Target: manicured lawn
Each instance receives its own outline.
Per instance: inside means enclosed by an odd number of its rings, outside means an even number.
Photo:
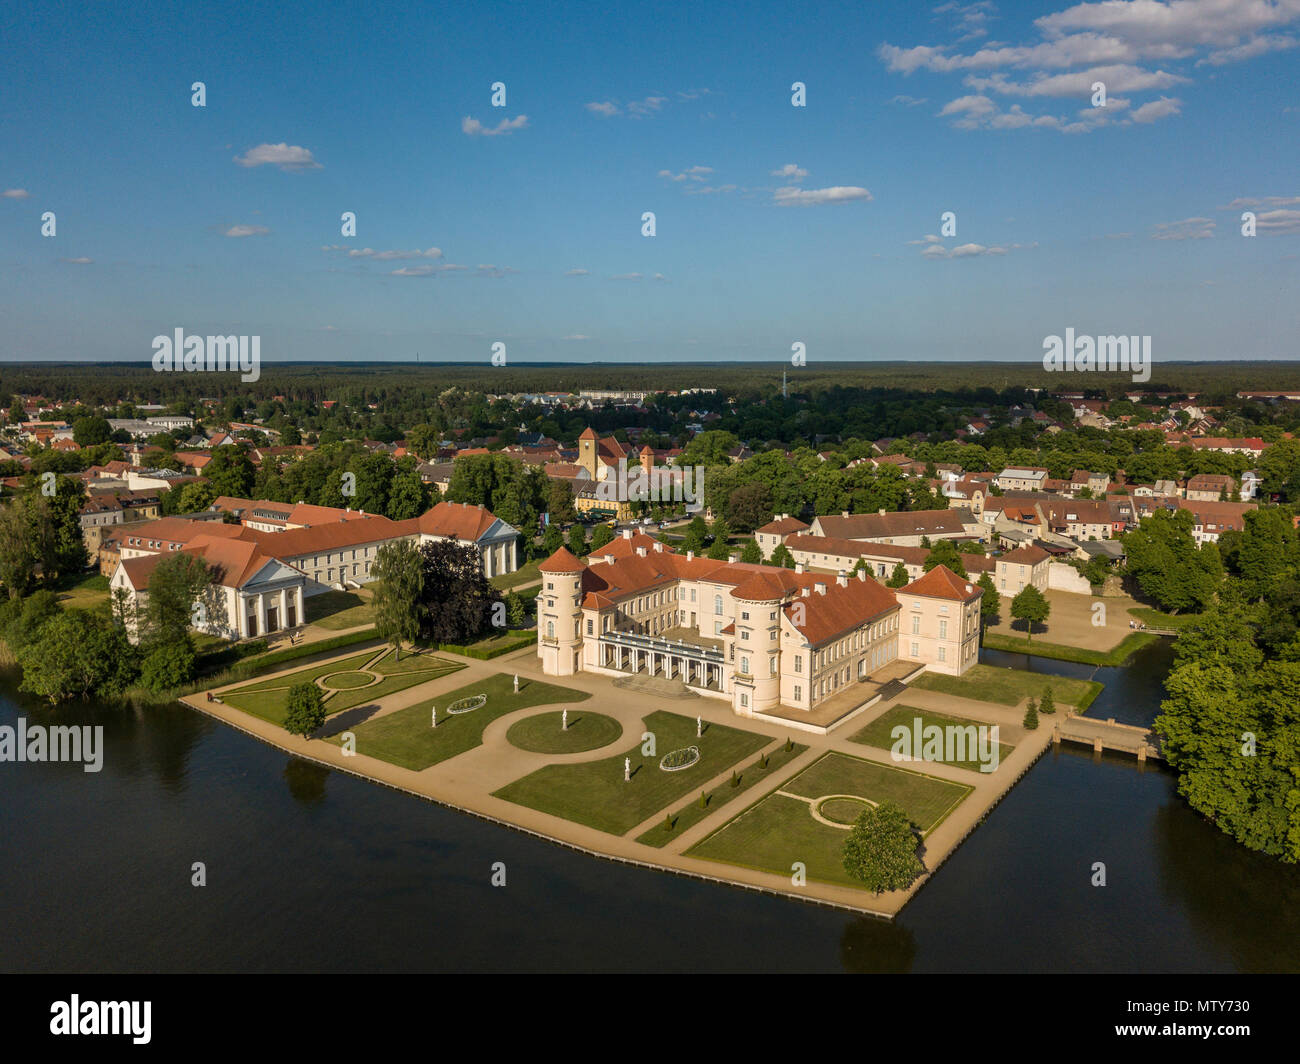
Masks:
[[[1040,639],[1030,640],[994,632],[985,632],[984,646],[991,649],[1014,653],[1024,653],[1046,658],[1100,666],[1121,666],[1137,651],[1161,638],[1153,634],[1134,631],[1109,651],[1102,651],[1046,642]]]
[[[790,876],[794,862],[804,863],[809,879],[857,887],[862,885],[843,870],[841,857],[847,830],[820,823],[811,814],[812,805],[800,798],[820,799],[832,795],[854,795],[877,802],[891,800],[899,804],[918,826],[931,831],[970,793],[971,788],[906,770],[885,766],[830,752],[775,792],[756,803],[687,851],[692,856]],[[827,804],[832,820],[848,812],[852,803],[841,801]]]
[[[502,716],[533,705],[564,703],[576,704],[590,697],[588,693],[538,681],[521,681],[519,694],[513,692],[513,676],[497,674],[487,678],[367,722],[352,729],[356,737],[356,751],[408,769],[419,771],[480,745],[483,731],[488,724]],[[450,715],[442,711],[458,699],[487,694],[486,705],[469,713]],[[433,705],[439,707],[439,722],[436,728],[431,727]],[[585,711],[570,711],[571,719]],[[339,736],[332,736],[328,741],[340,743]]]
[[[808,748],[796,743],[789,751],[783,742],[767,759],[767,764],[763,765],[761,758],[737,772],[739,783],[734,787],[728,782],[705,794],[703,807],[697,798],[672,816],[672,827],[661,821],[639,836],[637,841],[653,847],[662,847],[702,820],[764,780],[771,778]]]
[[[504,652],[508,650],[518,650],[536,642],[537,636],[536,629],[505,629],[480,639],[463,647],[451,645],[440,645],[435,648],[447,653],[464,653],[468,656],[485,659],[497,655],[492,652]]]
[[[489,582],[499,590],[504,591],[540,580],[539,561],[532,561],[512,573],[492,577]]]
[[[1135,619],[1153,627],[1180,629],[1201,620],[1201,615],[1196,613],[1176,614],[1170,614],[1152,608],[1142,607],[1129,609],[1129,614]]]
[[[297,684],[335,677],[339,680],[338,688],[326,696],[325,705],[327,714],[332,715],[464,668],[463,664],[440,656],[406,653],[400,661],[395,661],[391,648],[373,649],[365,652],[239,687],[221,695],[224,702],[273,723],[283,724],[288,689]],[[379,683],[367,686],[373,677],[363,676],[364,671],[377,672],[382,678]]]
[[[363,589],[356,591],[327,591],[304,599],[304,609],[307,623],[329,630],[340,630],[374,623],[373,613],[371,605],[372,592]]]
[[[926,672],[910,682],[909,686],[977,700],[1015,706],[1020,700],[1030,697],[1040,698],[1046,686],[1051,685],[1056,704],[1074,706],[1081,711],[1093,701],[1102,688],[1100,683],[1059,676],[1051,676],[1014,669],[975,664],[962,678]]]
[[[110,591],[108,578],[97,573],[85,576],[58,593],[59,604],[65,609],[80,609],[97,611],[108,615],[110,608]]]
[[[656,755],[642,756],[640,739],[625,751],[607,758],[584,763],[547,766],[498,790],[495,796],[616,835],[623,834],[676,801],[770,742],[766,736],[716,724],[708,725],[702,737],[696,738],[696,720],[660,710],[646,717],[644,730],[655,734]],[[660,759],[669,752],[692,746],[699,747],[701,756],[694,766],[668,773],[659,768]],[[624,758],[630,758],[633,772],[630,783],[624,780]]]
[[[919,718],[923,729],[930,726],[962,728],[988,726],[987,722],[945,715],[905,705],[896,705],[850,737],[850,741],[891,751],[896,744],[892,734],[894,728],[901,726],[905,728],[910,736],[914,736],[914,721]],[[980,762],[976,756],[958,760],[935,759],[943,763],[974,771],[980,771]],[[999,765],[1011,754],[1014,748],[1013,744],[998,742]],[[914,749],[910,738],[907,750],[916,758],[920,759],[921,751]],[[972,742],[967,748],[976,753]]]
[[[613,718],[586,709],[568,712],[568,729],[563,729],[562,712],[549,712],[526,718],[515,723],[508,729],[506,737],[511,744],[523,750],[536,753],[552,754],[581,752],[598,749],[618,740],[623,732],[622,725]]]

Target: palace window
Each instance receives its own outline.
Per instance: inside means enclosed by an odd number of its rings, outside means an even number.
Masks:
[[[917,614],[911,617],[912,624],[911,629],[911,634],[919,634],[920,618]]]
[[[947,639],[947,620],[941,619],[939,622],[939,639]]]
[[[721,595],[715,595],[714,606],[715,615],[722,615],[723,611],[723,601]]]

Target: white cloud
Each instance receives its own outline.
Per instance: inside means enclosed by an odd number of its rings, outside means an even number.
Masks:
[[[627,280],[638,281],[644,278],[641,273],[633,272],[634,273],[629,273],[614,275],[610,278],[616,280]]]
[[[527,127],[528,121],[526,114],[521,114],[513,119],[503,119],[494,127],[486,127],[477,119],[467,116],[462,119],[462,132],[471,136],[494,136],[508,134]]]
[[[1257,231],[1263,233],[1283,233],[1300,232],[1300,211],[1296,210],[1277,209],[1258,213],[1256,217],[1256,223]]]
[[[776,170],[771,171],[771,176],[779,177],[796,182],[801,181],[809,175],[809,171],[800,167],[794,163],[788,163]]]
[[[408,250],[388,250],[378,251],[370,247],[356,248],[343,245],[332,245],[321,248],[325,251],[344,251],[348,258],[378,261],[390,261],[423,258],[436,259],[441,258],[443,253],[440,248],[432,247],[422,250],[418,249]]]
[[[891,98],[890,103],[912,107],[920,105],[928,102],[928,98],[919,98],[904,94],[898,94]]]
[[[1177,221],[1160,223],[1153,225],[1152,238],[1159,240],[1192,240],[1213,238],[1216,224],[1213,220],[1202,217],[1193,217]]]
[[[663,96],[649,96],[640,101],[634,101],[627,104],[627,113],[633,117],[643,117],[654,113],[660,110],[663,103],[667,102],[667,98]]]
[[[774,204],[781,206],[812,206],[833,203],[851,202],[861,200],[870,201],[873,197],[866,188],[854,186],[836,186],[819,189],[803,189],[791,186],[777,189],[774,194]]]
[[[435,267],[431,265],[418,265],[416,266],[401,267],[390,272],[392,276],[422,277],[432,275],[435,271]]]
[[[1134,110],[1131,116],[1131,121],[1135,123],[1150,123],[1171,115],[1181,114],[1181,101],[1176,98],[1161,97],[1160,99],[1146,103]]]
[[[291,146],[284,142],[277,144],[264,143],[247,150],[242,156],[235,156],[234,161],[239,165],[250,168],[265,165],[274,165],[286,172],[297,172],[323,168],[314,158],[310,150],[300,146]]]
[[[17,199],[22,199],[29,198],[31,194],[26,189],[18,188],[5,189],[0,195],[4,198]]]
[[[587,110],[605,117],[609,117],[620,113],[620,109],[613,102],[607,101],[602,102],[589,102],[584,105]]]
[[[664,274],[660,273],[655,273],[653,276],[653,280],[667,282],[667,278]]]
[[[1246,197],[1235,199],[1222,209],[1233,210],[1263,206],[1289,206],[1300,205],[1300,196],[1286,197],[1272,196],[1268,197]]]
[[[60,260],[66,263],[81,265],[92,264],[94,260],[91,257],[84,257],[66,258]]]
[[[938,74],[964,74],[964,84],[974,95],[953,102],[987,99],[989,94],[1035,98],[1090,99],[1093,82],[1103,82],[1112,103],[1117,95],[1164,91],[1192,80],[1168,64],[1188,62],[1190,69],[1244,61],[1298,46],[1300,38],[1280,31],[1300,23],[1300,0],[1089,0],[1033,21],[1038,39],[1015,44],[989,42],[967,52],[952,44],[927,44],[905,47],[883,42],[876,53],[888,71],[908,76],[920,70]],[[1138,104],[1128,117],[1116,118],[1111,106],[1102,117],[1066,117],[1022,111],[954,109],[948,112],[957,128],[1007,129],[1044,126],[1065,133],[1087,132],[1110,125],[1138,126],[1179,113],[1180,101],[1163,98]],[[949,1],[934,10],[970,38],[984,35],[984,24],[992,9]],[[912,97],[894,97],[897,102],[911,102]]]
[[[564,276],[572,277],[585,276],[589,276],[591,271],[584,268],[574,268],[565,272]]]
[[[224,230],[223,235],[227,237],[238,238],[265,235],[270,232],[269,228],[262,226],[243,224],[235,224]]]
[[[671,170],[663,169],[658,172],[658,176],[677,182],[689,181],[704,182],[708,176],[714,172],[713,168],[697,165],[675,174]]]
[[[566,341],[583,341],[591,339],[590,335],[580,334],[572,334],[561,338]]]

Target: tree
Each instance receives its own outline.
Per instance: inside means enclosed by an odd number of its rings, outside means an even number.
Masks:
[[[567,538],[568,546],[571,552],[577,557],[583,557],[588,552],[585,528],[580,524],[575,523],[570,527]]]
[[[291,686],[287,699],[284,727],[291,734],[308,738],[325,723],[326,715],[322,692],[314,683],[306,682]]]
[[[1025,714],[1023,720],[1023,727],[1028,730],[1036,730],[1039,726],[1038,712],[1035,700],[1031,697],[1028,702]]]
[[[702,515],[697,513],[688,525],[681,546],[682,550],[690,552],[702,553],[704,548],[704,541],[708,533],[708,527]]]
[[[940,540],[931,550],[923,565],[923,572],[928,572],[938,565],[943,564],[962,579],[969,577],[961,555],[956,546],[951,540]]]
[[[41,629],[45,623],[63,612],[56,594],[47,590],[39,590],[24,598],[7,599],[0,609],[0,635],[11,652],[15,654],[38,637]]]
[[[717,560],[724,560],[729,557],[730,551],[729,541],[730,529],[726,519],[720,516],[713,523],[712,529],[713,541],[708,552],[708,557]]]
[[[1222,580],[1222,563],[1216,547],[1211,542],[1198,549],[1192,536],[1193,517],[1190,511],[1159,510],[1141,521],[1140,527],[1121,537],[1127,556],[1127,570],[1136,580],[1143,593],[1161,609],[1176,613],[1182,609],[1203,609],[1213,598]]]
[[[1013,618],[1026,621],[1029,641],[1032,641],[1033,628],[1034,624],[1044,622],[1050,614],[1052,608],[1046,598],[1036,586],[1029,584],[1013,598],[1010,612]]]
[[[545,557],[550,557],[564,545],[564,536],[558,524],[550,524],[543,535],[542,540],[542,552]]]
[[[178,514],[192,514],[209,509],[219,493],[212,481],[202,480],[180,486],[176,508]]]
[[[491,608],[499,597],[483,573],[479,552],[474,546],[451,541],[432,541],[422,546],[423,586],[421,597],[421,637],[433,643],[465,644],[477,638],[489,623]]]
[[[111,432],[108,421],[101,416],[93,415],[77,419],[73,424],[73,440],[81,447],[87,447],[109,442]]]
[[[1052,688],[1050,684],[1044,688],[1039,707],[1041,713],[1050,715],[1055,713],[1056,710]]]
[[[509,624],[513,628],[523,628],[528,622],[528,605],[524,598],[516,592],[512,591],[508,593],[506,600]]]
[[[191,648],[188,630],[195,621],[195,607],[199,605],[199,622],[211,624],[224,620],[224,601],[213,592],[216,576],[201,556],[184,552],[178,552],[161,558],[149,577],[148,592],[142,612],[141,644],[148,652],[159,646],[172,646],[182,643]]]
[[[770,485],[761,481],[754,481],[737,487],[729,496],[725,508],[725,512],[730,523],[739,531],[752,531],[772,520],[772,491]]]
[[[614,533],[607,523],[601,523],[594,528],[591,536],[590,547],[591,551],[596,551],[612,542],[615,538]]]
[[[177,688],[192,681],[197,672],[197,656],[187,639],[160,645],[146,655],[141,665],[140,674],[141,685],[153,692],[162,692]]]
[[[402,641],[414,642],[420,635],[424,571],[423,560],[419,550],[410,539],[397,539],[378,548],[371,572],[374,592],[372,603],[377,633],[394,647],[394,659],[399,661]]]
[[[984,626],[995,621],[999,614],[1001,606],[1001,597],[997,591],[991,573],[985,572],[976,583],[982,590],[980,607],[981,621],[981,643],[983,635]]]
[[[386,516],[395,521],[409,520],[420,516],[429,509],[431,494],[427,485],[422,482],[414,467],[404,468],[399,464],[391,478],[385,512]]]
[[[791,569],[795,568],[796,563],[791,553],[783,543],[775,547],[768,564],[784,568]]]
[[[578,517],[574,505],[573,489],[568,481],[561,479],[551,479],[547,492],[547,511],[552,522],[568,523],[577,521]]]
[[[741,553],[740,561],[749,564],[760,564],[762,561],[762,552],[755,539],[751,538],[746,541]]]
[[[917,852],[917,837],[913,825],[900,807],[892,802],[886,801],[863,812],[851,829],[842,849],[843,866],[848,874],[876,892],[904,889],[924,870]]]
[[[885,586],[896,589],[905,586],[911,581],[906,567],[903,562],[898,562]]]
[[[211,460],[203,468],[202,475],[209,480],[219,495],[243,498],[248,496],[251,491],[256,472],[244,448],[233,443],[214,448]]]
[[[87,611],[71,610],[55,616],[42,625],[36,638],[16,654],[23,673],[20,689],[44,697],[51,703],[86,697],[112,698],[120,696],[136,677],[137,652],[128,641],[124,632],[105,618]]]

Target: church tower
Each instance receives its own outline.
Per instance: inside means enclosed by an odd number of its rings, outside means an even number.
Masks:
[[[586,470],[594,483],[598,478],[597,435],[593,429],[589,427],[579,436],[579,449],[578,464]]]

